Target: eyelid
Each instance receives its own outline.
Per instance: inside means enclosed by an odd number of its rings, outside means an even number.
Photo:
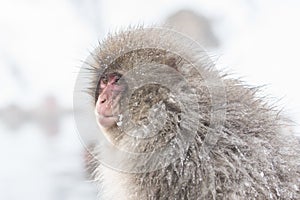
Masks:
[[[120,79],[122,78],[119,76],[117,76],[115,80],[115,83],[118,84]]]
[[[118,81],[121,79],[122,75],[116,72],[109,75],[109,77],[111,77],[115,79],[114,84],[118,84]]]

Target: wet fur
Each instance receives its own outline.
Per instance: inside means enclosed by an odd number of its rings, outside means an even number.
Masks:
[[[226,119],[221,130],[218,134],[219,138],[207,156],[201,156],[201,150],[209,127],[211,102],[209,92],[202,84],[204,77],[194,76],[194,72],[184,72],[186,65],[190,64],[180,56],[161,49],[145,49],[127,52],[132,46],[141,47],[141,43],[154,44],[165,43],[170,48],[180,51],[191,60],[193,64],[200,65],[205,75],[209,77],[220,76],[218,72],[201,56],[201,51],[193,50],[186,52],[189,47],[185,47],[169,35],[156,35],[147,29],[139,28],[134,28],[108,37],[93,54],[94,61],[90,63],[90,70],[95,73],[91,85],[91,93],[96,102],[95,88],[99,80],[99,75],[107,71],[114,71],[125,72],[133,66],[143,63],[159,63],[167,65],[189,76],[190,86],[197,89],[200,99],[198,103],[201,113],[190,113],[191,116],[200,115],[200,124],[193,143],[185,153],[175,162],[160,170],[142,173],[127,173],[114,170],[95,161],[91,165],[95,166],[94,173],[95,180],[99,183],[99,191],[100,199],[185,199],[226,199],[230,200],[237,199],[300,199],[300,175],[299,142],[290,134],[286,130],[287,122],[276,109],[268,105],[267,101],[257,94],[258,89],[245,86],[241,81],[232,79],[222,74],[222,79],[226,93]],[[176,102],[169,102],[168,98],[163,98],[169,91],[159,91],[159,86],[154,85],[148,88],[143,88],[135,93],[137,101],[133,99],[131,107],[133,114],[142,108],[149,109],[153,104],[161,101],[166,105],[168,124],[160,133],[161,137],[146,142],[138,141],[134,144],[125,136],[120,137],[117,127],[113,127],[106,133],[116,145],[126,148],[134,147],[139,151],[143,152],[171,142],[180,126],[175,121],[181,111]],[[106,153],[100,145],[95,151],[100,158]],[[134,114],[137,123],[144,119],[143,115]],[[155,98],[147,101],[147,94]],[[138,108],[134,109],[135,103],[139,104]]]

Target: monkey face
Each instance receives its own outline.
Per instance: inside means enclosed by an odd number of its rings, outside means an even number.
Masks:
[[[100,78],[97,89],[97,94],[96,107],[95,111],[97,119],[98,124],[103,128],[107,129],[111,127],[116,124],[116,122],[118,119],[118,115],[120,114],[119,107],[119,101],[121,96],[121,92],[125,90],[125,86],[119,82],[120,79],[122,75],[119,73],[113,72],[115,73],[111,73],[105,74]]]

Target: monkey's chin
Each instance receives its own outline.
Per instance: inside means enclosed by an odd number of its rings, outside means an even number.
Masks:
[[[104,129],[108,129],[115,125],[117,123],[118,119],[118,117],[116,116],[99,116],[98,114],[97,119],[97,121],[99,126]]]

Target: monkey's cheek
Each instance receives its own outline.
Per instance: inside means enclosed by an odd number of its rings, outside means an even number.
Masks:
[[[117,120],[118,120],[117,117],[104,117],[100,116],[102,117],[98,117],[98,122],[100,126],[106,129],[111,127],[116,124]]]

